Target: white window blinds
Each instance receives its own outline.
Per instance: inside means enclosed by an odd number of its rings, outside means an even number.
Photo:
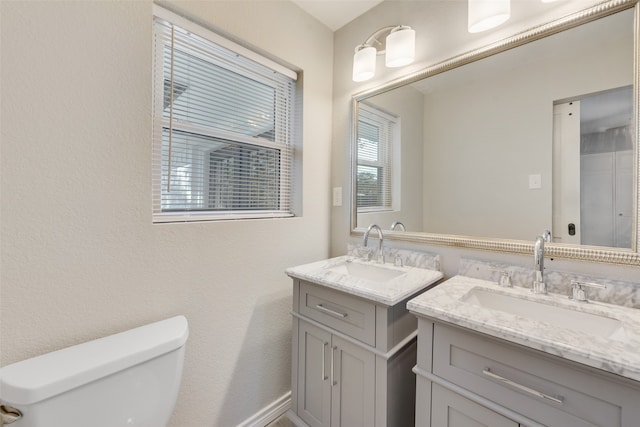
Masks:
[[[396,123],[396,118],[371,106],[361,103],[359,110],[357,137],[357,177],[356,186],[358,211],[362,212],[380,210],[387,210],[392,209],[393,198],[392,193],[392,146]]]
[[[295,97],[295,73],[158,7],[154,23],[154,123],[153,146],[153,208],[154,222],[291,216],[294,105]]]

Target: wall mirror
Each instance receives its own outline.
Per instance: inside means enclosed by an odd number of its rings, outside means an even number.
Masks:
[[[547,229],[552,231],[553,243],[547,246],[550,256],[640,266],[638,247],[639,210],[638,135],[638,0],[618,0],[605,3],[432,66],[411,75],[354,96],[352,148],[352,230],[359,233],[374,222],[388,231],[397,220],[405,226],[387,234],[393,239],[529,254],[535,237]]]

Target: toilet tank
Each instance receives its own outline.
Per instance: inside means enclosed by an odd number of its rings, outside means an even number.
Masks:
[[[13,423],[11,427],[159,427],[166,426],[173,411],[180,386],[186,341],[188,336],[188,324],[185,316],[178,316],[120,333],[63,349],[0,368],[0,404],[17,409],[22,413],[22,417]]]

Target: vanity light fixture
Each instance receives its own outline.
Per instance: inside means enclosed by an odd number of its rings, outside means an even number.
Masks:
[[[468,0],[468,31],[471,33],[478,33],[495,27],[505,22],[510,16],[510,0]]]
[[[360,82],[368,80],[375,76],[376,61],[377,55],[385,54],[385,65],[390,68],[403,66],[412,63],[415,58],[415,31],[408,26],[400,25],[384,27],[373,33],[363,44],[356,46],[354,55],[353,66],[353,82]]]

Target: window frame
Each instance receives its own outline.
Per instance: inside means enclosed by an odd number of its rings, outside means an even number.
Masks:
[[[152,76],[153,80],[152,187],[153,223],[206,221],[263,218],[283,218],[296,216],[293,194],[297,190],[294,178],[295,136],[296,113],[299,107],[295,105],[299,100],[296,87],[297,73],[263,56],[159,6],[153,4],[153,21],[154,41],[156,37],[156,20],[161,20],[173,25],[175,30],[193,34],[272,70],[293,80],[292,95],[287,94],[275,81],[243,70],[241,66],[226,68],[233,72],[270,87],[274,92],[274,142],[259,136],[242,135],[218,129],[214,129],[191,122],[167,117],[163,114],[165,98],[165,83],[164,60],[158,65],[154,63]],[[200,209],[167,209],[162,206],[163,171],[167,169],[162,164],[165,131],[189,134],[214,140],[226,141],[279,151],[279,182],[277,182],[279,206],[287,205],[285,210],[272,209],[239,210],[212,210],[207,188],[210,182],[210,171],[202,173],[202,195],[204,207]],[[167,44],[154,42],[153,61],[163,57]],[[220,66],[204,55],[199,55],[196,49],[179,49],[184,52],[208,63]],[[211,150],[197,153],[199,163],[203,165],[209,164]],[[277,120],[281,117],[286,117],[287,121]],[[190,148],[192,154],[197,150]]]
[[[361,102],[359,106],[360,110],[358,117],[358,126],[356,136],[356,145],[358,148],[356,152],[356,181],[355,185],[356,197],[356,209],[358,214],[365,213],[386,212],[393,211],[396,197],[396,191],[394,171],[394,161],[395,145],[399,139],[399,118],[394,115],[368,103]],[[387,191],[381,189],[379,197],[382,203],[376,205],[364,206],[358,206],[357,194],[358,190],[358,170],[360,166],[377,168],[382,171],[383,182],[379,183],[380,187],[387,187]],[[381,134],[386,135],[378,140],[378,160],[372,160],[361,159],[359,147],[360,139],[360,122],[364,122],[379,129]],[[374,119],[368,116],[374,116]]]

